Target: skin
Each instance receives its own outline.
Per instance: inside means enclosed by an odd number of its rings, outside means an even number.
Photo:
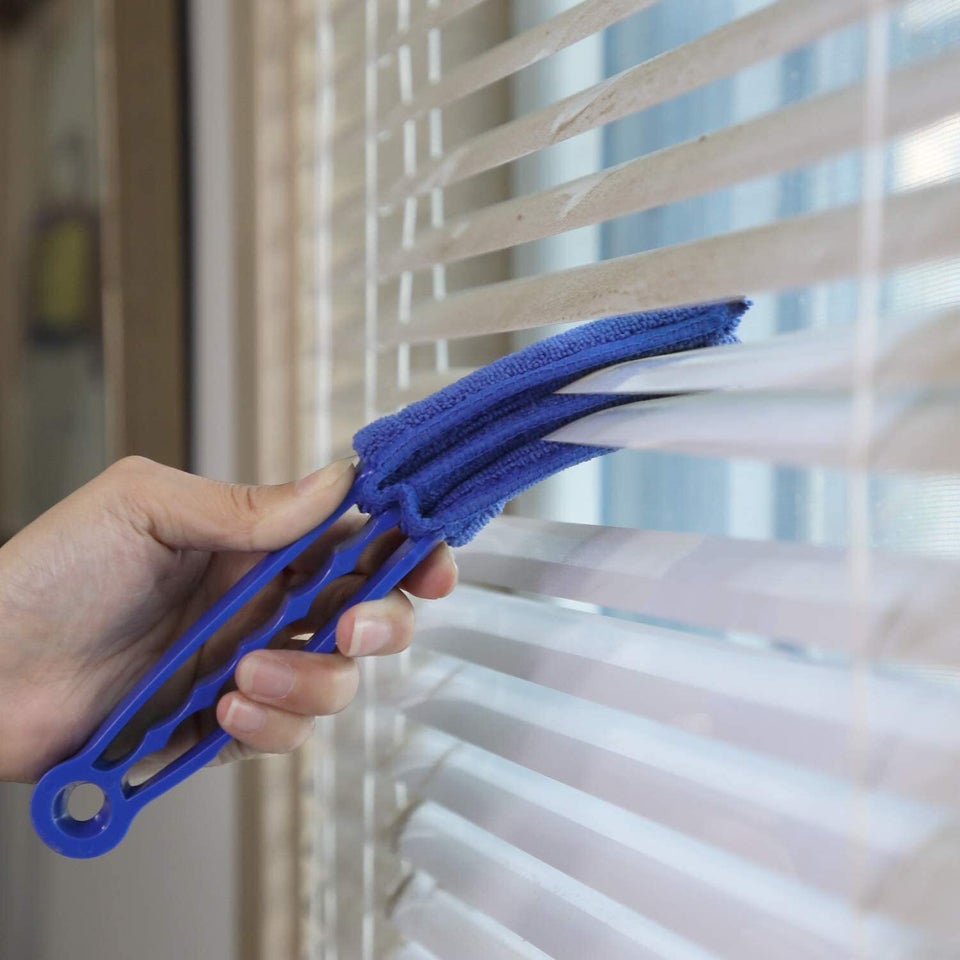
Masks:
[[[0,549],[0,779],[29,782],[78,749],[130,687],[194,619],[266,552],[291,542],[329,516],[350,487],[354,469],[349,461],[336,462],[294,484],[254,487],[207,480],[139,458],[121,460],[36,520]],[[235,738],[217,762],[262,753],[285,753],[307,740],[316,718],[341,711],[355,697],[359,680],[357,657],[395,653],[409,646],[415,625],[411,600],[398,588],[385,599],[360,604],[343,614],[337,626],[337,654],[312,654],[300,650],[304,635],[319,629],[400,540],[394,533],[367,550],[355,573],[339,579],[320,595],[305,620],[288,628],[268,649],[250,653],[239,662],[231,689],[211,709],[184,722],[161,754],[143,761],[132,780],[142,780],[218,724]],[[130,746],[150,722],[173,708],[197,678],[219,664],[240,639],[273,612],[287,589],[320,570],[332,546],[364,521],[358,513],[346,516],[206,644],[145,709],[118,752]],[[427,600],[441,597],[452,591],[457,575],[451,551],[443,544],[402,583],[404,590]]]

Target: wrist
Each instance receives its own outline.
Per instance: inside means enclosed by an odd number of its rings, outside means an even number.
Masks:
[[[36,647],[35,633],[25,624],[10,593],[11,573],[9,562],[10,543],[0,550],[0,781],[33,782],[43,771],[42,728],[44,724],[38,721],[44,688],[42,678],[32,675],[29,669],[30,650]]]
[[[33,783],[59,758],[51,753],[51,747],[56,748],[57,741],[55,721],[55,711],[43,707],[38,691],[31,701],[25,701],[24,696],[18,696],[18,690],[5,680],[0,680],[0,701],[3,705],[0,715],[0,781]]]

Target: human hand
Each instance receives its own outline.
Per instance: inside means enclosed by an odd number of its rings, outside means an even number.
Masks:
[[[210,481],[135,457],[122,460],[48,511],[0,548],[0,779],[32,782],[56,762],[75,752],[140,676],[186,628],[266,552],[288,544],[324,520],[342,500],[354,477],[349,461],[335,463],[294,484],[255,487]],[[399,652],[411,641],[415,617],[410,601],[399,588],[383,599],[359,604],[342,614],[336,630],[337,654],[313,654],[296,649],[298,638],[317,630],[395,546],[398,538],[388,535],[366,552],[355,572],[332,583],[315,601],[307,618],[285,629],[273,643],[284,649],[255,650],[242,658],[235,673],[236,689],[223,695],[213,710],[200,712],[178,728],[165,750],[137,771],[141,780],[212,730],[215,720],[236,739],[219,756],[220,761],[260,752],[281,753],[295,749],[308,738],[315,717],[340,711],[353,699],[359,683],[355,657]],[[359,513],[343,517],[194,655],[138,717],[132,738],[176,706],[196,680],[223,662],[241,639],[274,611],[286,590],[319,570],[336,542],[362,522]],[[412,593],[428,600],[448,594],[456,582],[456,569],[449,547],[442,545],[401,584]]]

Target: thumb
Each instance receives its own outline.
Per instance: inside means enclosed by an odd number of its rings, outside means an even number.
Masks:
[[[131,523],[163,544],[176,549],[261,551],[277,549],[298,538],[328,517],[337,507],[350,488],[354,474],[352,460],[337,461],[295,483],[259,486],[229,483],[206,479],[138,457],[129,457],[116,463],[102,475],[114,514],[122,504]]]

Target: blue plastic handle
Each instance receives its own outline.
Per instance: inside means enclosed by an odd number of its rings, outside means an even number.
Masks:
[[[379,536],[398,524],[398,511],[391,510],[370,518],[362,529],[336,546],[322,569],[309,580],[288,591],[278,610],[268,621],[245,637],[226,663],[199,679],[176,709],[150,726],[134,748],[119,759],[104,759],[103,753],[125,726],[186,660],[268,583],[337,521],[356,501],[359,477],[343,501],[328,519],[295,542],[264,557],[180,637],[127,694],[82,748],[73,756],[50,769],[38,782],[32,795],[31,812],[36,832],[49,847],[66,856],[83,859],[98,856],[114,848],[124,837],[134,817],[146,805],[213,759],[232,738],[220,726],[140,785],[127,784],[126,776],[137,761],[164,747],[177,726],[188,716],[211,705],[245,653],[264,647],[284,627],[306,616],[316,595],[333,580],[353,570],[363,550]],[[335,631],[340,615],[354,604],[384,597],[440,543],[433,538],[407,539],[337,612],[302,648],[312,652],[332,652],[335,647]],[[70,793],[83,784],[93,784],[103,792],[103,802],[98,812],[88,820],[75,819],[68,810]]]

